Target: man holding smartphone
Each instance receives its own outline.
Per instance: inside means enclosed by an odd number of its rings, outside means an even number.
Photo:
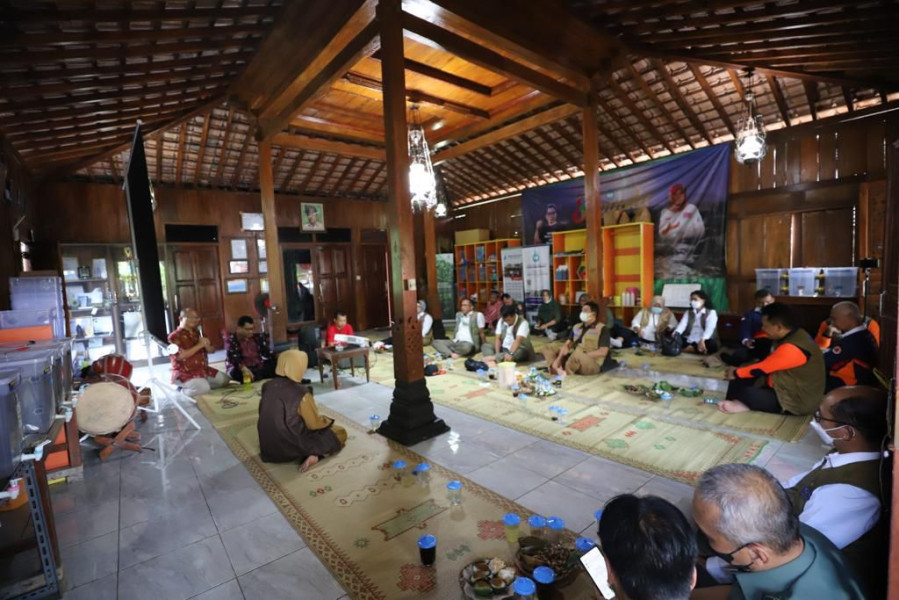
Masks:
[[[691,525],[679,509],[660,497],[625,494],[612,499],[605,505],[599,524],[598,533],[602,550],[594,548],[580,559],[605,599],[614,597],[623,600],[641,598],[664,598],[668,600],[687,600],[696,583],[697,543]]]

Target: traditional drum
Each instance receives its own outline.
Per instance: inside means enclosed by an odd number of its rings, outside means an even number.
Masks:
[[[91,370],[98,375],[109,374],[122,376],[127,379],[131,378],[133,367],[131,363],[123,356],[119,354],[112,353],[104,356],[92,363]]]
[[[77,422],[80,430],[91,435],[106,435],[120,431],[129,423],[134,416],[137,409],[138,397],[137,391],[134,387],[126,378],[119,375],[103,374],[101,382],[90,384],[84,387],[76,407]]]

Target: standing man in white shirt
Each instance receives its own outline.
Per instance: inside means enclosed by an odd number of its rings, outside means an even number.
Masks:
[[[470,299],[464,297],[460,302],[460,311],[456,315],[454,336],[452,340],[443,340],[435,339],[432,344],[436,351],[445,355],[450,355],[453,359],[463,356],[470,356],[476,353],[484,343],[486,338],[484,330],[486,325],[484,314],[473,310],[473,305]]]
[[[696,290],[690,294],[691,308],[685,312],[674,332],[683,335],[684,341],[684,351],[705,354],[714,354],[718,349],[717,321],[719,316],[712,306],[706,293],[701,290]]]
[[[530,328],[526,319],[518,314],[514,306],[503,306],[501,310],[501,318],[497,326],[495,339],[493,344],[483,343],[481,350],[486,360],[494,360],[498,362],[529,362],[533,360],[535,355],[534,349],[529,338]]]
[[[882,518],[884,487],[889,487],[889,463],[883,464],[882,448],[887,436],[887,394],[880,389],[862,386],[845,386],[826,394],[810,425],[824,443],[835,448],[809,470],[790,479],[783,484],[800,521],[818,530],[842,551],[866,584],[870,598],[885,598],[885,590],[888,548],[888,519]],[[706,564],[707,571],[720,581],[725,583],[731,575],[724,571],[724,561],[711,557]]]

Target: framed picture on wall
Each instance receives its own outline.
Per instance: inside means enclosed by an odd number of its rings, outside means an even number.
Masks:
[[[229,274],[244,274],[249,273],[249,262],[246,260],[229,260]]]
[[[260,279],[260,291],[263,293],[268,293],[269,291],[269,283],[267,278],[262,278],[264,279]]]
[[[263,274],[267,273],[267,261],[264,261],[264,260],[259,262],[258,267],[258,273]]]
[[[238,238],[230,240],[231,252],[231,259],[242,259],[244,260],[248,258],[247,251],[248,253],[247,240]]]
[[[266,244],[264,239],[256,239],[258,259],[263,260],[267,259],[267,253]]]
[[[240,212],[241,224],[241,229],[245,231],[264,231],[264,218],[262,213],[246,213]]]
[[[228,294],[244,293],[248,293],[248,283],[247,279],[230,279],[226,281],[226,290]]]
[[[319,203],[313,203],[301,202],[301,231],[317,232],[318,231],[325,231],[323,204]]]

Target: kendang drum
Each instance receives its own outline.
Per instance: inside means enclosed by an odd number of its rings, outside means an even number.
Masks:
[[[119,375],[103,374],[102,381],[84,386],[76,407],[76,413],[79,429],[93,437],[95,441],[104,447],[100,453],[101,460],[107,458],[116,447],[139,452],[143,449],[137,442],[140,438],[140,433],[134,431],[134,417],[137,410],[139,397],[136,389],[126,378]]]
[[[96,374],[101,375],[108,374],[121,376],[130,380],[133,370],[132,364],[123,356],[119,354],[112,353],[104,356],[92,363],[91,370]]]

